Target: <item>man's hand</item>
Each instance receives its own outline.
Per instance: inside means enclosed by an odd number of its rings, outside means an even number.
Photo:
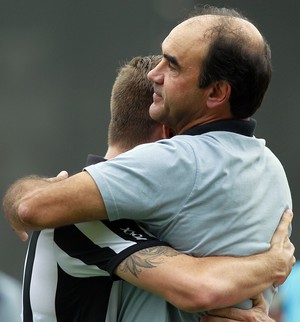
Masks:
[[[265,254],[265,261],[271,269],[270,272],[274,272],[274,286],[281,285],[286,279],[291,271],[292,268],[296,261],[294,254],[295,248],[289,238],[289,228],[291,224],[293,215],[292,211],[286,210],[283,215],[270,243],[270,249]],[[267,315],[266,305],[262,295],[260,295],[253,299],[253,308],[246,310],[237,309],[232,307],[228,308],[209,311],[210,316],[204,317],[199,321],[204,322],[232,322],[236,321],[253,322],[276,322]]]
[[[44,178],[36,176],[29,176],[18,180],[13,184],[9,188],[6,193],[3,199],[3,206],[4,214],[11,226],[14,231],[17,235],[22,241],[26,241],[28,238],[28,233],[26,233],[32,229],[22,221],[19,215],[19,205],[21,200],[34,193],[40,189],[54,182],[60,181],[65,179],[68,177],[68,173],[65,171],[61,171],[56,177],[52,178]]]
[[[69,176],[67,171],[64,170],[62,171],[55,177],[45,179],[49,182],[57,182],[68,178],[68,176]]]
[[[274,234],[270,243],[269,258],[276,261],[273,264],[276,271],[274,286],[276,287],[282,284],[286,279],[291,272],[292,268],[296,261],[294,254],[295,248],[289,238],[288,230],[291,224],[292,220],[293,214],[291,210],[286,210],[283,215],[281,220]]]
[[[201,319],[200,322],[232,322],[236,321],[251,322],[277,322],[268,316],[266,308],[266,304],[262,295],[258,295],[257,297],[252,299],[253,301],[253,308],[246,310],[234,308],[229,308],[213,310],[208,312],[212,316],[208,316]]]

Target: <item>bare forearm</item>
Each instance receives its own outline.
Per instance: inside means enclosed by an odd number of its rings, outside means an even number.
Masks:
[[[19,206],[19,215],[33,227],[42,228],[47,228],[80,222],[101,219],[106,219],[101,217],[101,213],[103,215],[105,208],[100,194],[92,178],[86,173],[80,173],[65,180],[58,182],[56,182],[43,189],[40,189],[23,199]]]
[[[6,193],[3,199],[3,208],[4,214],[10,223],[12,227],[20,237],[20,238],[25,240],[27,238],[25,232],[31,229],[18,215],[19,206],[23,199],[34,191],[38,190],[45,187],[49,185],[51,181],[48,181],[48,179],[32,175],[18,180],[13,184],[9,188]],[[25,230],[23,235],[22,230]]]
[[[26,185],[20,184],[22,182],[16,182],[9,190],[4,200],[3,205],[5,215],[15,230],[34,230],[59,226],[74,223],[98,219],[106,219],[106,213],[103,201],[99,192],[92,178],[87,173],[83,172],[66,179],[56,182],[42,179],[32,182],[26,181]],[[18,193],[13,198],[14,192],[21,190],[23,193]]]
[[[18,180],[12,185],[10,187],[7,191],[3,199],[3,207],[5,212],[8,212],[18,207],[19,201],[25,196],[32,191],[40,188],[49,185],[50,181],[47,181],[47,178],[38,177],[38,176],[33,175]]]
[[[241,301],[249,298],[261,292],[273,284],[275,279],[274,275],[267,273],[267,263],[264,257],[251,256],[242,258],[224,257],[218,257],[196,258],[178,253],[173,250],[166,247],[159,247],[160,251],[156,250],[136,253],[122,263],[116,273],[121,277],[131,283],[163,297],[168,301],[180,308],[187,311],[200,311],[233,305]],[[156,251],[157,256],[153,255]]]
[[[289,274],[295,262],[294,253],[295,249],[288,237],[288,228],[291,224],[292,216],[289,212],[285,212],[273,236],[270,249],[266,253],[245,257],[218,257],[196,258],[179,253],[168,247],[156,247],[152,249],[148,249],[135,253],[121,263],[116,272],[120,277],[135,285],[161,296],[176,306],[187,311],[198,311],[229,306],[250,298],[274,284],[278,285],[282,284]]]

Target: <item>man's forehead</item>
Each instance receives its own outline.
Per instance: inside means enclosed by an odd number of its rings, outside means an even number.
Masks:
[[[184,21],[178,25],[173,28],[169,34],[165,39],[163,43],[166,41],[171,41],[176,43],[181,41],[184,40],[199,41],[204,40],[206,30],[210,28],[212,25],[212,23],[210,23],[212,16],[200,16],[198,17],[194,17]]]
[[[173,55],[177,55],[179,54],[184,55],[187,53],[191,53],[196,50],[197,51],[201,51],[207,47],[207,41],[205,38],[205,29],[199,29],[199,26],[189,19],[186,23],[182,23],[174,28],[164,40],[161,46],[162,52],[164,54]]]
[[[263,44],[263,37],[254,25],[250,22],[244,19],[238,17],[213,15],[200,15],[187,19],[172,29],[168,36],[165,38],[166,43],[173,43],[179,45],[182,41],[185,45],[193,47],[195,45],[199,46],[199,44],[204,47],[211,41],[215,30],[219,30],[219,25],[226,26],[225,28],[229,35],[241,36],[245,41],[251,43],[254,48]],[[225,18],[226,24],[224,21]]]
[[[199,15],[201,16],[196,16],[188,19],[182,22],[175,27],[174,26],[173,30],[178,29],[195,30],[196,28],[199,32],[201,31],[205,32],[205,30],[206,30],[216,23],[216,22],[220,17],[212,15]]]

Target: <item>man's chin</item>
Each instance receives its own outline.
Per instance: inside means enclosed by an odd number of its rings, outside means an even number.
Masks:
[[[158,104],[153,102],[150,107],[149,110],[149,114],[152,119],[156,121],[160,122],[160,118],[161,119],[164,107],[162,103]]]

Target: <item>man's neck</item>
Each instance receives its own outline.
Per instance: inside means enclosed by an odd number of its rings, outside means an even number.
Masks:
[[[109,146],[105,155],[105,158],[108,159],[108,160],[113,158],[124,152],[126,152],[126,150],[122,149],[116,145],[112,146]]]
[[[205,112],[199,113],[199,115],[184,125],[181,129],[177,129],[179,134],[181,134],[194,127],[218,121],[231,119],[235,119],[235,118],[232,114],[229,107],[226,105],[220,107],[215,109],[210,109],[206,108]]]

